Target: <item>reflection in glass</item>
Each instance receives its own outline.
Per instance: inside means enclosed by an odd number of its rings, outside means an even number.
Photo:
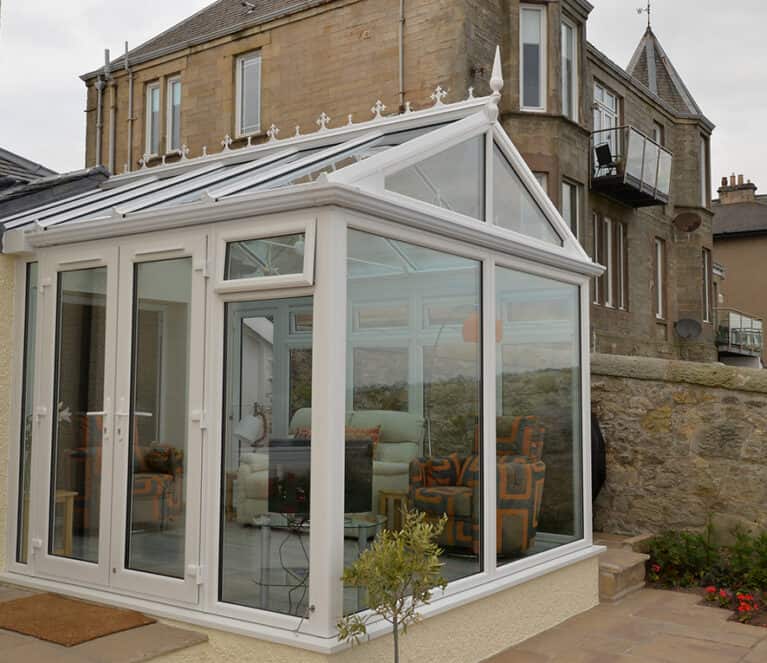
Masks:
[[[243,279],[303,273],[305,240],[303,233],[227,243],[225,279]]]
[[[188,381],[192,263],[191,257],[172,260],[140,263],[135,266],[131,420],[128,483],[128,536],[126,540],[126,568],[179,578],[184,578],[187,432],[188,412]]]
[[[562,241],[540,208],[514,171],[511,165],[498,147],[494,146],[493,162],[494,224],[532,237],[562,246]]]
[[[496,424],[498,513],[498,562],[504,563],[582,538],[581,399],[580,382],[579,291],[577,286],[498,267],[496,271],[497,314],[501,322],[497,355],[497,390],[498,414]]]
[[[107,268],[101,267],[60,273],[58,277],[58,293],[56,327],[56,354],[53,409],[54,415],[51,479],[49,537],[49,554],[92,562],[98,562],[98,557],[102,448]]]
[[[479,219],[484,221],[484,134],[459,144],[385,178],[385,189],[428,203]]]
[[[480,262],[353,230],[348,233],[348,320],[347,363],[353,375],[348,382],[347,407],[347,436],[370,441],[373,450],[372,481],[357,481],[353,490],[360,503],[367,497],[371,508],[345,512],[345,565],[352,563],[383,527],[399,527],[401,509],[409,504],[436,519],[446,513],[449,521],[442,537],[444,574],[450,581],[481,571],[481,458],[482,436],[479,424],[481,412],[481,277]],[[409,296],[412,315],[402,319],[397,327],[359,328],[353,312],[363,311],[370,320],[383,315],[404,292]],[[346,613],[365,608],[365,594],[347,588],[344,603]],[[351,466],[347,450],[346,466],[348,494],[350,472],[364,478],[364,468]]]
[[[34,379],[35,355],[35,343],[37,327],[38,263],[28,263],[26,271],[25,298],[25,324],[23,353],[24,358],[22,392],[21,423],[21,438],[19,464],[19,488],[16,561],[27,564],[29,521],[30,489],[31,471]]]
[[[224,602],[282,613],[303,616],[307,612],[310,550],[309,502],[312,368],[312,297],[294,299],[228,303],[226,307],[225,394],[223,441],[221,540],[219,591]]]

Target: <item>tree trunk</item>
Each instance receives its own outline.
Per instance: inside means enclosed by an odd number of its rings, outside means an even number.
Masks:
[[[393,631],[394,653],[394,663],[399,663],[399,626],[396,617],[393,621]]]

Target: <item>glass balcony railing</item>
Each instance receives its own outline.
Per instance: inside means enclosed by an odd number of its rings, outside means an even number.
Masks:
[[[672,153],[630,125],[592,132],[591,138],[592,168],[591,189],[621,202],[636,207],[664,204],[669,202],[672,162]]]
[[[717,308],[716,312],[717,332],[717,345],[720,351],[737,354],[744,354],[757,356],[762,354],[763,346],[763,319],[752,317],[734,309],[726,308]]]

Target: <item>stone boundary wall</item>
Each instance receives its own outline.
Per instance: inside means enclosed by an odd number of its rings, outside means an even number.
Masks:
[[[700,363],[597,354],[592,355],[592,406],[599,419],[607,449],[607,480],[594,506],[594,530],[625,534],[655,533],[667,529],[704,528],[710,518],[724,540],[736,524],[751,529],[767,529],[767,370],[730,367],[715,363]]]

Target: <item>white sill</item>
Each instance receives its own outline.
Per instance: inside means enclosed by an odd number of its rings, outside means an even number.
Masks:
[[[46,591],[60,592],[76,597],[140,611],[157,617],[254,638],[326,654],[333,654],[349,648],[349,644],[340,642],[333,636],[326,638],[203,612],[199,610],[169,605],[145,599],[131,597],[104,590],[94,589],[55,580],[43,579],[7,571],[0,574],[0,580],[19,586]],[[481,582],[456,593],[434,599],[431,604],[421,609],[421,616],[426,619],[536,579],[545,575],[592,558],[602,553],[605,547],[582,542],[581,546],[572,551],[515,572],[511,569],[505,574],[502,569],[494,575],[484,575]],[[384,620],[377,620],[368,627],[368,638],[372,639],[387,635],[392,627]]]

